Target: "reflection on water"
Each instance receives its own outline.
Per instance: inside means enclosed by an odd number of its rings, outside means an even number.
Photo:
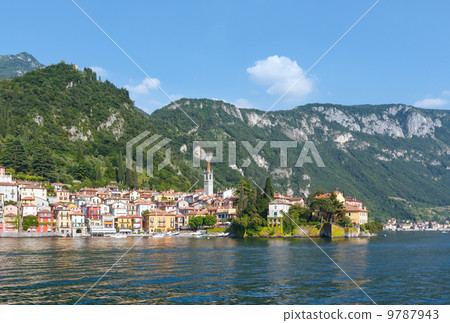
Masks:
[[[223,238],[199,239],[178,237],[157,239],[141,238],[114,239],[110,238],[82,238],[78,239],[60,238],[0,239],[0,303],[19,304],[72,304],[135,243],[135,247],[125,256],[83,300],[82,304],[340,304],[355,303],[370,304],[369,299],[308,239],[237,239]],[[449,276],[449,259],[450,243],[447,235],[432,232],[412,233],[391,233],[386,237],[365,239],[315,240],[378,304],[446,304],[450,300],[446,286]]]

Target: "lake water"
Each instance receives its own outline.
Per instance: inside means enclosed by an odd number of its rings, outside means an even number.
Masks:
[[[308,239],[274,239],[188,238],[179,237],[175,238],[128,238],[124,239],[102,238],[0,238],[0,304],[73,304],[134,244],[134,248],[128,252],[80,302],[80,304],[371,304],[369,299]],[[314,239],[378,304],[450,304],[450,294],[448,285],[450,276],[450,235],[437,232],[388,232],[386,237],[332,240]]]

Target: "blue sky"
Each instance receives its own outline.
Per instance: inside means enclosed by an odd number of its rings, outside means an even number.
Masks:
[[[77,2],[142,68],[160,87],[174,99],[185,97],[222,99],[242,107],[253,107],[265,110],[272,106],[286,89],[307,69],[373,4],[375,0],[309,1],[120,1],[96,1],[78,0]],[[431,108],[450,109],[450,1],[381,0],[311,71],[274,109],[285,109],[311,102],[326,102],[342,104],[368,104],[401,103]],[[70,0],[7,2],[0,13],[0,54],[14,54],[25,50],[47,65],[63,60],[84,67],[95,67],[103,77],[121,87],[127,87],[138,107],[150,112],[169,103],[169,99],[93,24]]]

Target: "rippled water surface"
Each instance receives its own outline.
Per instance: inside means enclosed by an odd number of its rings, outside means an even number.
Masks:
[[[274,239],[188,238],[178,237],[157,239],[147,238],[114,239],[110,238],[0,238],[0,303],[19,304],[73,304],[134,244],[134,248],[127,253],[80,302],[80,304],[357,304],[369,304],[370,300],[308,239]],[[400,232],[370,239],[314,240],[379,304],[450,304],[450,295],[448,285],[450,274],[450,235],[437,232]]]

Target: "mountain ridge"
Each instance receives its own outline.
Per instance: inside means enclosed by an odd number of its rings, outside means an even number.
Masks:
[[[239,142],[249,140],[254,148],[257,141],[284,140],[298,141],[298,148],[293,150],[293,157],[288,159],[289,168],[278,168],[277,155],[265,145],[258,163],[252,159],[253,167],[243,169],[235,168],[262,185],[265,176],[273,175],[276,190],[297,195],[308,194],[319,188],[330,190],[338,188],[354,196],[369,199],[368,205],[377,217],[397,216],[400,212],[404,216],[409,207],[407,203],[399,207],[400,211],[389,212],[395,202],[388,200],[387,192],[393,196],[399,196],[415,203],[411,208],[417,208],[417,215],[423,205],[450,205],[449,199],[444,192],[450,189],[449,169],[450,139],[449,129],[450,119],[448,110],[432,110],[416,108],[406,105],[387,104],[383,105],[348,106],[329,104],[310,104],[289,109],[267,112],[255,109],[241,109],[223,101],[185,98],[176,102],[198,124],[198,128],[183,114],[175,112],[176,105],[172,103],[152,113],[150,117],[158,133],[163,132],[176,142],[182,142],[198,140],[219,140]],[[299,156],[302,144],[310,140],[314,141],[328,168],[321,173],[309,166],[295,170],[295,157]],[[360,184],[363,179],[370,185],[375,181],[378,187],[372,190],[381,196],[377,198]],[[244,148],[238,146],[237,155],[241,162],[250,156]],[[226,184],[226,178],[221,178],[220,173],[229,173],[222,165],[212,165],[220,170],[217,180]],[[379,183],[383,180],[394,182],[385,193]],[[192,154],[192,147],[185,143],[184,154]],[[424,192],[425,188],[431,189],[438,198]],[[381,202],[389,205],[377,211]],[[227,160],[226,143],[223,156]]]
[[[5,78],[9,79],[17,76],[21,76],[26,73],[36,69],[46,67],[42,64],[35,58],[30,54],[26,52],[20,52],[19,54],[13,55],[0,55],[0,79]]]

